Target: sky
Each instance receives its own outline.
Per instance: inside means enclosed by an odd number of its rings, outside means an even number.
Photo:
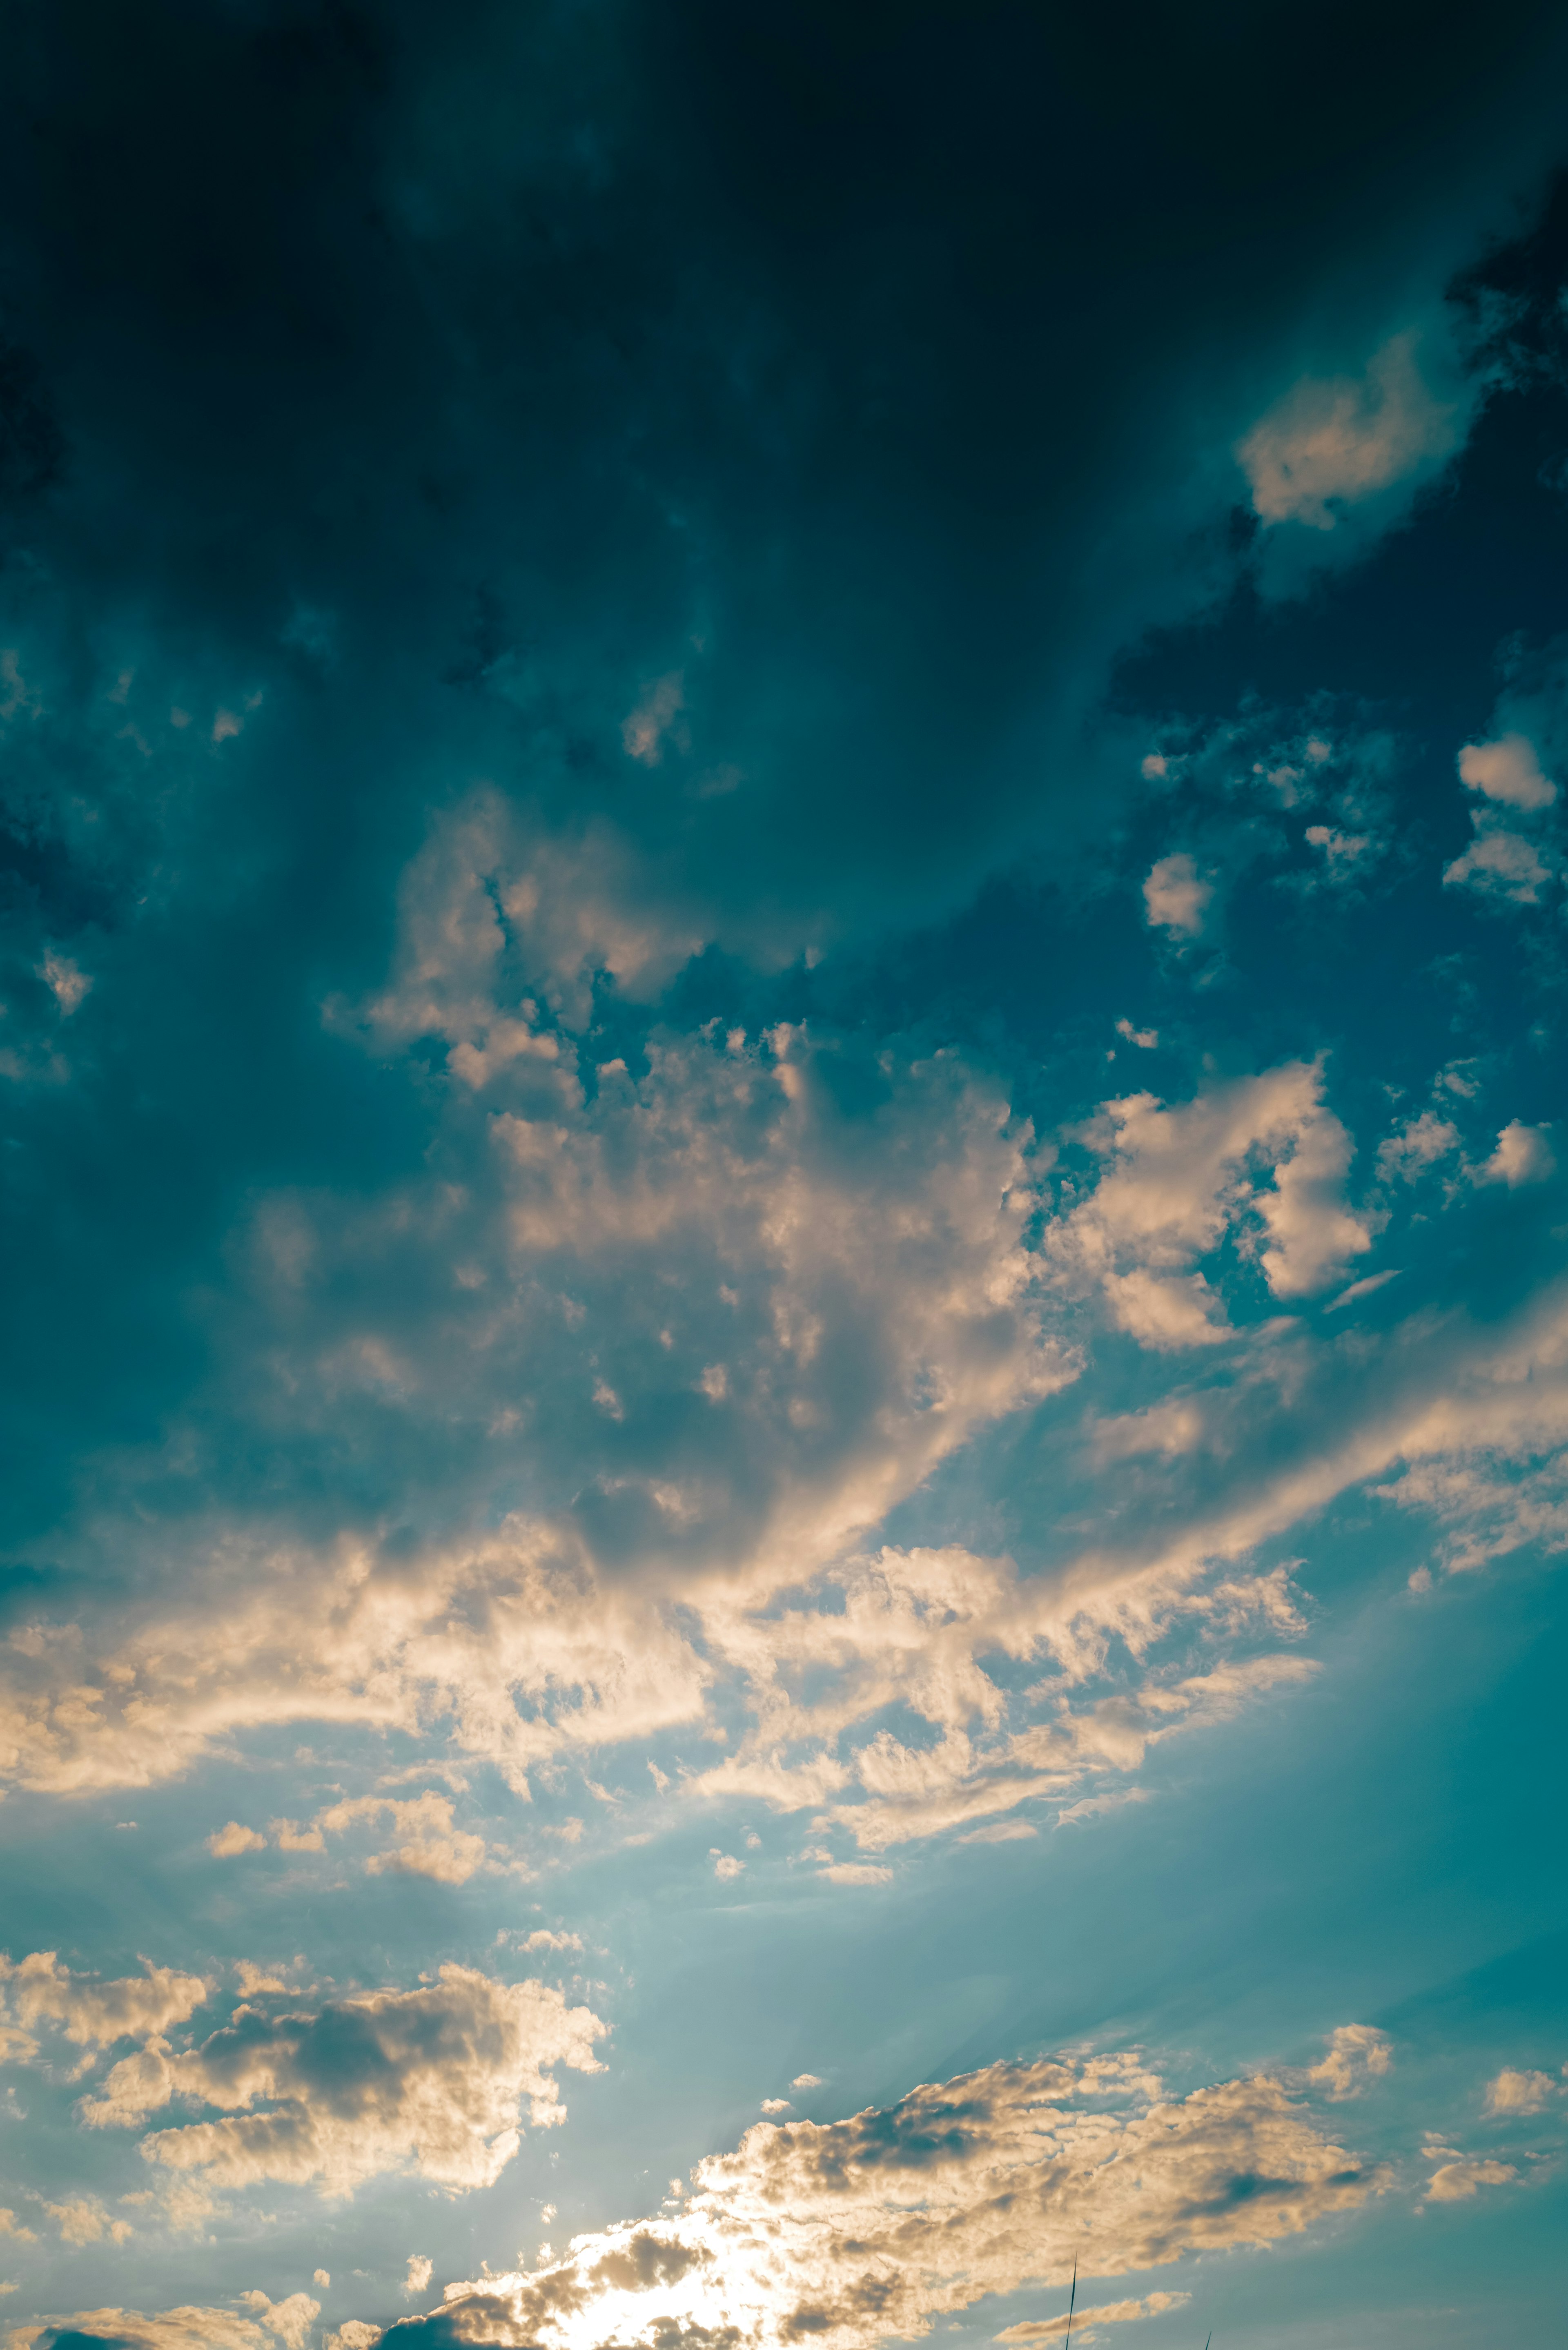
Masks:
[[[1561,1726],[1568,1634],[1568,32],[1560,8],[1012,0],[26,0],[9,17],[0,182],[0,2342],[20,2350],[795,2350],[1096,2342],[1116,2350],[1556,2350],[1568,2220],[1568,1967]]]

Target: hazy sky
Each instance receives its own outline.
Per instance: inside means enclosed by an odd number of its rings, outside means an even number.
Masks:
[[[22,0],[0,85],[0,1114],[5,1237],[0,1583],[0,2340],[31,2350],[791,2350],[1058,2340],[1156,2350],[1559,2350],[1568,2200],[1563,1699],[1568,1656],[1568,31],[1561,8],[819,0]]]

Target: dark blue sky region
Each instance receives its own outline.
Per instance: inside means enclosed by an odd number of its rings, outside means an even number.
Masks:
[[[1075,2341],[1240,2350],[1454,2350],[1501,2325],[1520,2350],[1558,2343],[1568,2126],[1559,1714],[1567,1539],[1568,31],[1550,8],[882,6],[61,0],[13,12],[0,107],[0,2336],[17,2350],[862,2350],[941,2335],[1025,2345]]]

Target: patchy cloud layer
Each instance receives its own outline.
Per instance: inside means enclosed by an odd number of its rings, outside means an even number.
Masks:
[[[937,2317],[1032,2280],[1064,2283],[1075,2256],[1082,2275],[1110,2276],[1167,2265],[1189,2252],[1268,2244],[1363,2203],[1381,2184],[1272,2081],[1231,2082],[1171,2101],[1137,2056],[989,2067],[836,2124],[757,2124],[732,2154],[704,2161],[679,2214],[576,2239],[570,2260],[531,2273],[452,2287],[441,2312],[393,2326],[386,2338],[397,2345],[557,2344],[579,2350],[615,2340],[653,2344],[701,2327],[704,2337],[763,2346],[820,2337],[843,2349],[926,2334]]]
[[[472,1970],[447,1963],[434,1982],[416,1990],[354,1994],[306,2011],[281,2005],[276,1996],[238,2007],[230,2022],[195,2046],[177,2051],[161,2033],[113,2065],[99,2088],[81,2100],[80,2119],[91,2129],[134,2129],[172,2106],[216,2108],[222,2117],[162,2126],[141,2137],[140,2151],[150,2162],[229,2189],[268,2179],[316,2183],[325,2194],[342,2194],[377,2172],[409,2164],[418,2174],[452,2188],[491,2184],[519,2147],[519,2106],[525,2102],[535,2128],[565,2119],[553,2073],[562,2064],[586,2073],[600,2069],[592,2046],[606,2028],[586,2007],[568,2008],[559,1991],[529,1980],[509,1987]]]
[[[771,2350],[821,2332],[851,2350],[940,2324],[1052,2340],[1079,2254],[1086,2326],[1263,2334],[1282,2321],[1247,2251],[1293,2238],[1290,2320],[1337,2340],[1371,2307],[1403,2350],[1469,2290],[1450,2247],[1472,2225],[1519,2350],[1544,2350],[1559,2312],[1530,2282],[1563,2176],[1563,2059],[1531,1955],[1559,1947],[1549,1812],[1568,1504],[1568,653],[1560,633],[1568,404],[1562,12],[1514,0],[1476,20],[1371,0],[1302,29],[1276,12],[660,7],[270,0],[237,9],[63,0],[24,11],[0,94],[0,1224],[6,1237],[0,1546],[0,2256],[20,2342],[361,2350],[377,2339]],[[1391,2309],[1372,2213],[1386,2180],[1429,2210],[1421,2313]],[[1133,2035],[1185,2051],[1182,2095],[1091,2049]],[[768,2119],[641,2222],[667,2172]]]

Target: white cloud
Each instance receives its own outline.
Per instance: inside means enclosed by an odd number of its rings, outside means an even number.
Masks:
[[[247,2005],[197,2049],[177,2054],[160,2038],[111,2068],[100,2095],[83,2101],[82,2117],[89,2126],[130,2127],[176,2100],[215,2107],[224,2117],[156,2131],[141,2142],[148,2159],[221,2186],[242,2186],[262,2178],[317,2182],[325,2193],[345,2193],[371,2174],[410,2163],[421,2176],[460,2189],[492,2183],[518,2148],[520,2104],[526,2099],[535,2126],[548,2126],[565,2117],[552,2074],[556,2066],[598,2071],[591,2044],[606,2027],[585,2007],[568,2008],[559,1991],[533,1981],[505,1986],[471,1969],[447,1963],[436,1981],[413,1991],[359,1993],[318,2007],[269,2015]]]
[[[1188,2293],[1157,2292],[1139,2298],[1106,2303],[1087,2304],[1048,2320],[1025,2322],[1006,2328],[993,2339],[1005,2343],[1030,2343],[1054,2339],[1065,2334],[1070,2314],[1075,2331],[1101,2324],[1130,2322],[1162,2314],[1188,2305],[1191,2297]]]
[[[793,2078],[790,2085],[796,2090],[813,2090],[825,2085],[822,2077],[810,2073],[802,2073]]]
[[[1206,911],[1213,898],[1212,880],[1199,872],[1193,856],[1182,851],[1158,859],[1142,885],[1147,922],[1152,926],[1190,938],[1201,935]]]
[[[1533,844],[1478,811],[1471,818],[1477,835],[1469,849],[1444,868],[1443,885],[1468,887],[1482,894],[1522,904],[1535,904],[1551,877],[1549,869]]]
[[[56,2225],[61,2241],[75,2248],[107,2241],[119,2245],[130,2241],[134,2231],[129,2220],[112,2218],[96,2198],[75,2197],[59,2203],[44,2200],[43,2210]]]
[[[274,2304],[259,2289],[243,2292],[238,2298],[285,2346],[285,2350],[306,2350],[306,2338],[320,2314],[320,2303],[300,2291]]]
[[[1558,786],[1542,774],[1536,748],[1526,734],[1511,731],[1496,741],[1462,747],[1458,757],[1459,773],[1465,785],[1490,800],[1527,811],[1540,810],[1554,803]]]
[[[113,2350],[274,2350],[267,2335],[256,2324],[223,2310],[189,2304],[151,2316],[113,2306],[78,2312],[68,2316],[51,2316],[15,2329],[9,2336],[10,2350],[48,2350],[59,2335],[68,2334],[115,2345]]]
[[[1424,2194],[1428,2202],[1445,2203],[1472,2199],[1480,2187],[1507,2185],[1519,2178],[1516,2167],[1493,2159],[1458,2159],[1440,2166],[1430,2178]]]
[[[725,1854],[714,1847],[710,1856],[713,1860],[715,1877],[722,1882],[732,1881],[744,1872],[745,1863],[737,1856]]]
[[[428,842],[401,879],[397,955],[389,986],[359,1005],[335,999],[325,1008],[328,1025],[385,1051],[430,1036],[446,1045],[452,1075],[467,1092],[482,1094],[500,1078],[529,1079],[546,1091],[564,1066],[561,1044],[541,1005],[576,1030],[592,1018],[594,980],[601,972],[638,1001],[653,996],[704,943],[703,927],[651,894],[646,871],[624,837],[600,817],[578,833],[545,835],[527,827],[502,794],[484,786],[434,821]],[[657,733],[643,738],[655,750],[663,738]]]
[[[234,1821],[230,1821],[224,1827],[213,1833],[206,1840],[209,1851],[218,1857],[231,1857],[264,1849],[266,1840],[264,1835]]]
[[[14,1962],[0,1953],[0,1988],[13,2015],[26,2029],[35,2030],[45,2022],[58,2025],[67,2041],[90,2052],[123,2037],[159,2033],[189,2018],[209,1995],[213,1985],[204,1978],[161,1967],[144,1960],[142,1976],[104,1981],[61,1966],[54,1951],[39,1951]]]
[[[1362,2095],[1371,2082],[1386,2077],[1392,2068],[1392,2043],[1385,2033],[1366,2025],[1352,2024],[1336,2027],[1329,2036],[1327,2053],[1320,2064],[1291,2077],[1304,2085],[1322,2088],[1333,2102],[1342,2102]]]
[[[761,2100],[761,2109],[764,2114],[774,2115],[785,2113],[791,2109],[791,2099],[779,2097],[773,2097]]]
[[[1085,1136],[1102,1161],[1094,1191],[1047,1233],[1046,1245],[1067,1276],[1101,1284],[1114,1319],[1147,1348],[1170,1351],[1216,1342],[1229,1335],[1221,1302],[1197,1264],[1232,1232],[1260,1265],[1269,1287],[1281,1299],[1312,1294],[1340,1275],[1347,1261],[1371,1246],[1368,1224],[1346,1208],[1342,1192],[1353,1149],[1349,1134],[1324,1103],[1321,1065],[1294,1063],[1220,1087],[1186,1105],[1169,1107],[1147,1092],[1105,1103]],[[1272,1182],[1255,1180],[1266,1169]]]
[[[1166,2264],[1189,2254],[1272,2243],[1358,2206],[1383,2185],[1271,2081],[1231,2082],[1171,2100],[1137,2055],[991,2066],[836,2124],[757,2124],[734,2152],[699,2164],[693,2191],[679,2213],[577,2237],[567,2261],[450,2290],[441,2322],[452,2345],[514,2339],[576,2350],[611,2342],[653,2345],[693,2325],[743,2350],[771,2350],[808,2334],[845,2350],[926,2334],[934,2321],[1033,2280],[1064,2288],[1075,2256],[1081,2276],[1112,2276]],[[1267,2195],[1239,2191],[1241,2181],[1269,2180]]]
[[[37,2240],[35,2231],[17,2220],[15,2211],[8,2207],[0,2207],[0,2238],[25,2242],[34,2242]]]
[[[430,2286],[433,2265],[430,2256],[410,2253],[407,2258],[406,2274],[401,2290],[406,2296],[410,2298],[424,2293]]]
[[[1505,2068],[1487,2085],[1485,2112],[1494,2116],[1531,2116],[1543,2110],[1559,2095],[1562,2086],[1544,2072]]]
[[[1235,452],[1250,484],[1254,510],[1265,524],[1293,522],[1324,533],[1334,529],[1343,510],[1431,468],[1452,453],[1459,439],[1457,408],[1436,398],[1421,373],[1417,359],[1417,337],[1408,333],[1395,336],[1373,355],[1362,378],[1305,378],[1264,415],[1240,443]]]
[[[1548,1179],[1555,1170],[1556,1161],[1543,1128],[1511,1120],[1499,1134],[1497,1147],[1490,1159],[1476,1170],[1475,1180],[1483,1183],[1502,1182],[1511,1189]]]
[[[1429,1109],[1407,1122],[1379,1144],[1376,1156],[1379,1170],[1386,1178],[1411,1181],[1459,1147],[1459,1129]]]
[[[379,1796],[346,1799],[317,1814],[316,1829],[337,1835],[358,1825],[389,1823],[395,1841],[388,1848],[371,1855],[365,1863],[368,1874],[399,1873],[426,1877],[437,1882],[455,1886],[466,1883],[484,1862],[487,1848],[483,1836],[455,1828],[452,1800],[431,1790],[405,1802]]]

